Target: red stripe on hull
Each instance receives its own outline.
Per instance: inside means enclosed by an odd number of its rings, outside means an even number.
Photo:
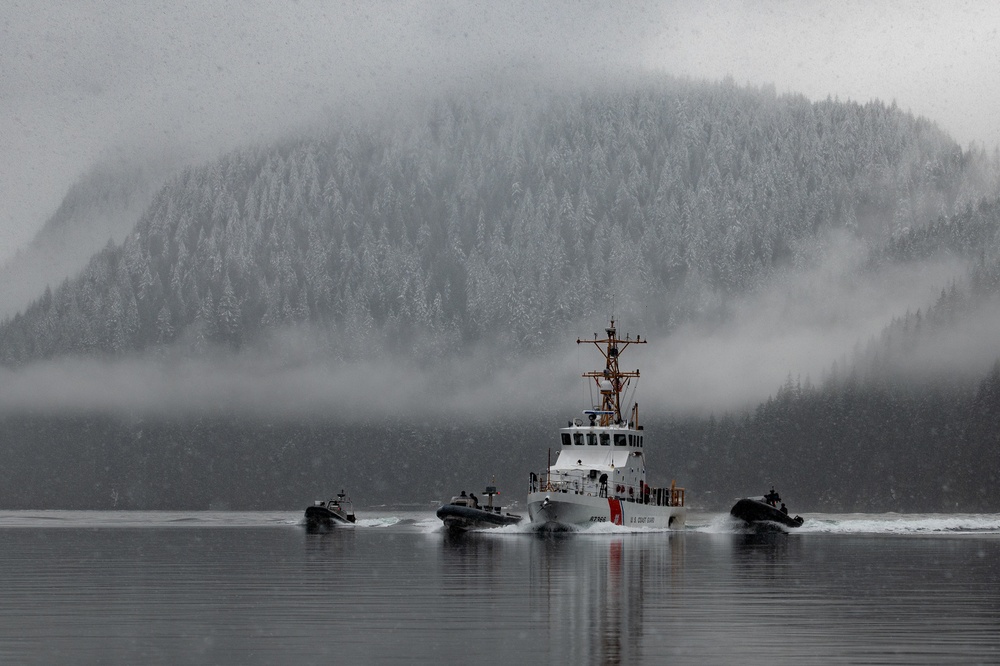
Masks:
[[[615,498],[608,498],[610,512],[611,522],[616,525],[622,525],[623,523],[622,509],[620,500]]]

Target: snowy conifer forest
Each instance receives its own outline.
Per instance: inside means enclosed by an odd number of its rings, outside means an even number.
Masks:
[[[698,507],[723,508],[731,498],[775,484],[803,510],[1000,511],[1000,338],[989,325],[1000,320],[1000,157],[972,146],[964,149],[931,122],[884,103],[816,102],[762,88],[653,77],[585,90],[493,91],[487,95],[452,94],[366,120],[331,117],[327,128],[272,144],[249,146],[177,172],[155,193],[122,243],[109,242],[80,273],[51,286],[0,326],[0,359],[7,377],[70,358],[112,363],[119,359],[276,358],[291,333],[303,342],[294,362],[330,364],[396,359],[417,370],[490,351],[482,372],[498,372],[543,358],[616,317],[655,341],[692,325],[707,330],[734,325],[746,300],[793,287],[797,275],[823,262],[835,239],[849,238],[853,280],[876,285],[895,269],[948,261],[961,268],[933,300],[904,313],[887,313],[880,330],[809,378],[788,366],[788,381],[764,388],[764,402],[680,412],[665,404],[646,408],[646,427],[657,434],[649,472],[674,477]],[[519,497],[528,472],[544,466],[544,450],[576,403],[557,411],[527,410],[510,419],[384,417],[350,420],[335,412],[306,418],[204,412],[180,415],[76,411],[58,416],[25,409],[0,415],[11,449],[0,482],[0,500],[8,507],[107,508],[107,496],[128,508],[293,508],[336,485],[370,502],[432,500],[496,474],[509,496]],[[961,347],[965,335],[987,349],[953,372],[933,351]]]

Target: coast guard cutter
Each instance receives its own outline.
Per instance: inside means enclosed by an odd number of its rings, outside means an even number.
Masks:
[[[530,520],[546,529],[561,530],[581,529],[597,523],[610,523],[629,527],[682,528],[686,521],[685,491],[671,483],[671,487],[651,487],[646,481],[647,433],[639,423],[638,403],[632,404],[627,421],[622,415],[622,403],[627,391],[639,376],[639,371],[622,371],[619,367],[619,357],[629,346],[647,343],[638,336],[620,338],[613,318],[604,338],[577,340],[578,344],[592,343],[603,355],[606,364],[603,370],[584,373],[583,377],[593,383],[599,395],[598,403],[560,429],[559,452],[554,463],[550,462],[544,471],[530,474],[527,503]]]

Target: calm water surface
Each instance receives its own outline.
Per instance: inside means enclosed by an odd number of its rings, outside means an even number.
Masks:
[[[361,512],[360,525],[326,534],[306,534],[296,513],[154,513],[0,512],[0,663],[136,664],[141,663],[241,664],[496,663],[765,663],[826,664],[1000,663],[1000,516],[818,516],[794,534],[745,535],[722,515],[694,515],[684,532],[628,532],[606,525],[598,532],[544,536],[517,527],[453,537],[442,531],[431,512]]]

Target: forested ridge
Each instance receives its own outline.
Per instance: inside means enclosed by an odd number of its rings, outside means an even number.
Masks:
[[[353,340],[364,337],[366,353],[419,351],[431,355],[485,338],[518,350],[545,342],[549,333],[607,310],[613,300],[618,311],[664,331],[679,322],[720,313],[729,297],[752,289],[781,266],[811,260],[820,232],[843,228],[874,243],[976,204],[984,193],[996,190],[996,160],[978,152],[964,152],[932,124],[877,102],[862,105],[775,95],[772,91],[668,80],[604,92],[553,93],[532,104],[455,97],[429,105],[423,115],[393,124],[345,126],[322,138],[244,149],[181,175],[162,190],[123,245],[109,245],[78,278],[61,283],[0,329],[0,359],[9,366],[70,353],[115,354],[175,343],[242,346],[277,328],[307,321],[317,326],[327,354],[360,354]]]
[[[972,307],[972,301],[984,296],[952,288],[924,313],[919,311],[893,320],[878,338],[859,348],[852,359],[835,363],[826,377],[817,383],[791,375],[770,399],[746,413],[729,413],[707,418],[677,417],[668,419],[664,440],[672,443],[670,456],[704,489],[715,494],[701,501],[721,509],[732,493],[751,492],[775,484],[804,511],[862,512],[997,511],[1000,463],[1000,357],[976,377],[919,375],[908,368],[924,340],[947,331],[951,321]],[[995,307],[996,293],[989,295]]]
[[[109,240],[121,243],[135,226],[137,220],[165,181],[172,167],[172,163],[128,164],[113,159],[98,164],[78,178],[54,212],[29,245],[19,249],[15,255],[0,265],[0,319],[6,318],[25,308],[43,293],[46,285],[57,285],[66,278],[77,275]]]
[[[966,275],[946,286],[931,305],[891,319],[877,337],[859,342],[852,355],[835,361],[822,379],[791,377],[767,401],[745,413],[698,418],[670,418],[665,439],[676,443],[671,455],[714,494],[760,488],[777,484],[805,510],[844,511],[996,511],[1000,468],[1000,350],[994,351],[994,360],[970,372],[926,362],[954,334],[959,323],[984,311],[992,314],[992,328],[985,333],[995,339],[995,322],[1000,320],[1000,201],[985,201],[954,216],[897,234],[870,254],[869,268],[889,262],[919,261],[942,255],[972,258]],[[707,499],[721,509],[729,496]]]
[[[403,117],[340,124],[322,135],[237,151],[182,173],[161,189],[123,244],[109,243],[78,277],[64,281],[0,327],[0,363],[12,370],[67,355],[115,358],[168,351],[182,355],[263,353],[272,334],[307,329],[315,357],[327,361],[381,356],[434,359],[491,344],[518,362],[564,342],[567,328],[600,326],[610,309],[645,335],[665,337],[687,322],[724,323],[732,303],[821,258],[832,232],[861,241],[860,278],[877,282],[883,269],[951,256],[969,266],[931,304],[888,320],[882,333],[831,365],[822,378],[790,377],[768,401],[745,412],[698,417],[644,411],[657,448],[648,468],[653,482],[685,485],[695,506],[723,510],[734,494],[762,492],[775,483],[795,510],[999,510],[1000,348],[980,367],[959,376],[920,374],[918,360],[965,321],[1000,308],[999,156],[960,147],[933,124],[884,103],[823,102],[730,84],[658,79],[583,92],[536,91],[532,96],[452,97],[436,100]],[[109,497],[126,508],[297,507],[307,492],[343,482],[363,502],[423,500],[453,493],[457,484],[496,475],[507,493],[517,498],[526,472],[539,468],[563,415],[526,413],[515,423],[408,421],[393,417],[359,428],[334,416],[298,421],[227,415],[165,416],[7,413],[0,422],[12,443],[0,495],[4,507],[108,508]],[[390,469],[375,460],[403,461]]]

